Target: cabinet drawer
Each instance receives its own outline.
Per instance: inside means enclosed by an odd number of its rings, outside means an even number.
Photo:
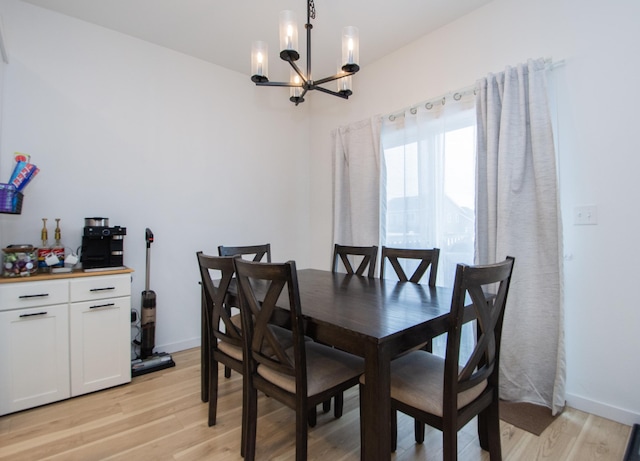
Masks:
[[[5,284],[0,285],[0,311],[49,305],[67,303],[69,298],[69,282],[66,280],[58,280],[54,281],[25,282]]]
[[[131,278],[129,274],[95,277],[89,277],[81,279],[70,280],[70,302],[74,302],[117,297],[130,296],[131,290]]]

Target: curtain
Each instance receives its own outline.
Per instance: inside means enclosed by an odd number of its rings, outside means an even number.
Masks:
[[[385,246],[400,248],[429,248],[436,247],[440,249],[437,284],[452,287],[457,263],[472,264],[474,255],[475,159],[476,124],[475,103],[472,91],[448,96],[412,108],[384,119],[381,134],[383,155],[382,196],[381,239]],[[409,271],[415,270],[415,262],[412,267],[404,267]]]
[[[555,152],[546,85],[546,67],[543,58],[513,67],[507,67],[503,73],[490,74],[476,83],[476,104],[478,129],[476,217],[476,262],[480,264],[493,263],[510,255],[516,258],[504,320],[500,362],[500,394],[502,399],[540,404],[550,407],[555,415],[565,404],[565,362],[562,293],[562,241]]]
[[[457,263],[472,264],[474,256],[476,120],[475,99],[472,91],[464,91],[427,102],[390,116],[383,120],[381,135],[383,155],[381,237],[383,245],[398,248],[440,248],[436,285],[453,287]],[[470,323],[463,326],[460,356],[467,358],[474,346],[474,325]],[[433,353],[444,357],[446,350],[446,334],[432,340]],[[416,261],[401,261],[405,273],[412,273],[417,267]]]
[[[342,126],[332,131],[333,177],[333,242],[344,245],[367,246],[379,244],[380,188],[380,117],[374,117],[370,119]]]

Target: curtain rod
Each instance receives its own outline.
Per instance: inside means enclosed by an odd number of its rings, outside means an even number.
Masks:
[[[404,117],[404,115],[407,110],[411,112],[411,114],[416,114],[418,107],[423,106],[428,110],[432,109],[436,105],[442,105],[446,104],[447,98],[459,101],[463,97],[475,93],[475,85],[465,87],[454,92],[449,92],[438,97],[423,101],[404,109],[395,111],[387,115],[383,116],[383,118],[389,118],[390,121],[394,121],[398,117]]]
[[[419,103],[383,116],[382,118],[387,118],[391,121],[393,121],[398,117],[404,117],[405,112],[408,110],[412,114],[416,114],[418,107],[423,106],[429,111],[435,105],[439,104],[443,105],[446,103],[447,97],[452,98],[457,101],[470,94],[475,94],[475,84],[473,84],[462,88],[454,92],[449,92],[444,95],[424,101]],[[553,70],[565,64],[565,60],[563,59],[557,61],[553,61],[552,58],[545,58],[544,60],[549,69]]]

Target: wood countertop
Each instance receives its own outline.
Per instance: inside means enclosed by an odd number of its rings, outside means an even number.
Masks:
[[[27,276],[7,277],[0,277],[0,284],[19,282],[27,282],[53,280],[71,278],[76,278],[97,276],[112,275],[131,273],[135,270],[126,267],[111,270],[106,268],[104,270],[96,271],[93,270],[86,272],[81,269],[70,272],[62,273],[38,273]]]

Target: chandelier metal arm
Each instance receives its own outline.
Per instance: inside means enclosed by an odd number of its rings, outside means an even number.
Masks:
[[[348,99],[349,94],[344,93],[340,92],[336,92],[319,86],[315,86],[311,89],[314,89],[322,92],[328,94],[339,97],[344,99]]]
[[[303,85],[299,84],[296,84],[288,82],[276,82],[266,81],[264,82],[254,82],[256,86],[267,86],[288,87],[300,87]]]
[[[295,62],[287,59],[286,61],[287,61],[299,76],[301,79],[303,84],[307,84],[307,79]],[[310,75],[309,73],[306,75]],[[310,67],[309,64],[308,67]],[[298,85],[293,85],[296,86]]]
[[[317,80],[313,81],[314,85],[320,85],[328,82],[337,80],[341,78],[355,74],[355,72],[344,72],[346,73],[336,74],[332,76]]]

